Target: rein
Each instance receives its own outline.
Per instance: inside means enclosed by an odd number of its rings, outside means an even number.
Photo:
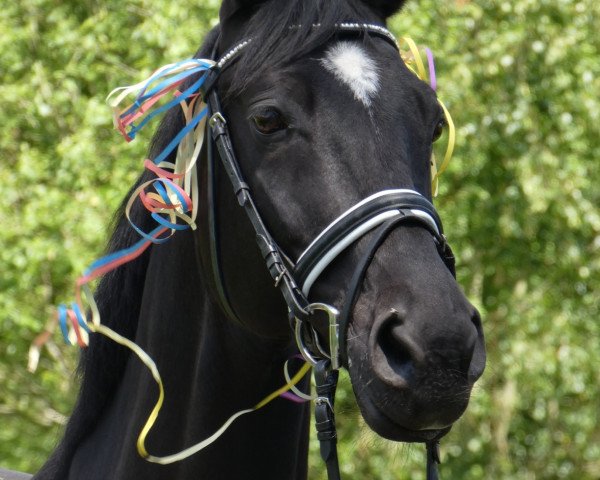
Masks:
[[[316,385],[315,417],[322,458],[326,463],[329,480],[340,480],[334,410],[335,394],[339,368],[347,364],[345,339],[351,313],[356,302],[367,270],[379,247],[394,229],[409,222],[421,226],[431,233],[441,258],[454,276],[454,258],[444,236],[442,223],[432,203],[416,191],[405,189],[383,190],[357,203],[337,218],[316,237],[294,263],[280,249],[265,225],[253,199],[251,189],[244,179],[235,153],[216,87],[220,72],[229,66],[252,40],[247,39],[228,51],[219,61],[192,59],[162,67],[147,80],[138,84],[117,89],[108,96],[115,113],[115,126],[129,142],[155,116],[176,105],[182,108],[186,125],[154,160],[145,160],[144,166],[158,177],[139,185],[127,203],[126,217],[142,238],[129,248],[112,253],[93,262],[76,283],[76,303],[59,306],[57,316],[30,348],[30,369],[35,369],[41,348],[50,335],[52,328],[59,324],[66,342],[87,346],[90,333],[99,333],[130,349],[147,367],[159,387],[159,397],[138,438],[137,447],[139,454],[150,462],[164,464],[180,461],[210,445],[240,416],[263,407],[290,389],[304,400],[312,399],[294,387],[313,365]],[[145,448],[145,440],[156,420],[164,399],[164,388],[158,369],[150,356],[134,342],[102,324],[99,311],[88,283],[140,256],[150,245],[164,243],[177,231],[196,227],[199,194],[196,164],[206,133],[209,138],[207,145],[208,166],[209,232],[212,271],[219,303],[228,317],[239,321],[228,298],[219,262],[214,194],[216,156],[220,158],[239,204],[245,211],[255,231],[257,244],[276,287],[280,290],[287,305],[297,345],[306,362],[291,379],[285,367],[284,373],[287,383],[251,408],[235,413],[210,437],[176,454],[160,457],[150,455]],[[348,247],[371,231],[373,236],[353,273],[341,312],[331,305],[307,300],[311,287],[331,262]],[[398,43],[389,31],[378,25],[345,23],[336,26],[338,32],[355,35],[369,34],[385,40],[398,50]],[[144,232],[130,220],[130,209],[138,198],[158,225],[151,232]],[[427,55],[430,70],[427,75],[417,48],[410,39],[405,39],[412,53],[417,75],[424,80],[429,79],[434,90],[436,82],[431,51]],[[437,179],[448,163],[454,144],[454,128],[448,112],[442,103],[450,128],[448,151],[438,172],[432,159],[433,192],[437,192]],[[429,441],[427,445],[427,480],[437,480],[438,441]],[[328,316],[328,348],[323,347],[318,333],[311,322],[318,310]],[[138,93],[135,103],[120,112],[119,105],[130,93]],[[150,113],[151,109],[169,94],[175,97]],[[175,163],[166,160],[176,151]],[[410,68],[411,59],[403,58]],[[146,192],[151,186],[155,192]]]

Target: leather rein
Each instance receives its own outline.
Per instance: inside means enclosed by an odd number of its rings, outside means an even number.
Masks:
[[[239,205],[243,208],[255,231],[257,244],[276,287],[280,290],[286,303],[298,348],[303,357],[314,367],[317,397],[315,401],[315,421],[322,457],[326,464],[329,480],[340,480],[334,410],[334,402],[339,368],[346,363],[346,333],[353,308],[357,300],[367,270],[379,247],[394,229],[408,222],[422,226],[432,234],[439,254],[454,276],[454,257],[443,233],[442,223],[432,203],[416,191],[404,189],[385,190],[372,195],[353,206],[337,218],[317,236],[294,263],[280,249],[265,225],[253,199],[252,193],[242,174],[232,143],[227,122],[224,116],[216,86],[220,72],[232,62],[251,40],[246,40],[227,52],[210,70],[200,92],[209,109],[207,157],[208,161],[208,211],[210,235],[211,266],[219,303],[228,317],[239,321],[228,298],[220,265],[216,221],[214,190],[216,162],[215,148],[230,181]],[[333,306],[320,302],[310,302],[308,298],[311,287],[328,265],[345,249],[371,231],[373,236],[354,271],[341,313]],[[393,35],[386,29],[377,25],[346,23],[337,25],[337,31],[358,36],[368,34],[384,39],[398,49],[398,45]],[[438,440],[427,442],[427,480],[436,480],[439,461],[439,445]],[[311,322],[316,311],[326,312],[329,324],[328,348],[322,347],[319,335]]]

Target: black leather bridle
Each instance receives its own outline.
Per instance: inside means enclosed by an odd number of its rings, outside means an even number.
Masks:
[[[215,146],[239,204],[244,209],[255,231],[257,244],[276,287],[280,289],[288,308],[300,353],[314,366],[317,396],[315,403],[315,414],[317,433],[321,446],[321,455],[326,463],[329,480],[340,480],[336,443],[337,439],[333,407],[339,367],[347,363],[345,339],[351,313],[358,297],[365,274],[376,252],[392,230],[408,222],[422,226],[432,234],[441,257],[454,276],[454,257],[444,237],[442,223],[433,205],[423,195],[411,190],[401,189],[381,191],[356,204],[335,220],[310,244],[295,263],[283,254],[265,225],[252,197],[251,189],[244,179],[232,145],[227,123],[222,111],[216,84],[220,74],[252,40],[242,42],[225,54],[208,73],[200,92],[209,109],[207,157],[208,162],[207,185],[211,262],[218,300],[227,316],[237,320],[237,316],[228,298],[221,271],[217,241],[214,189],[216,163],[215,158]],[[352,276],[342,311],[324,303],[309,302],[308,297],[311,286],[321,273],[337,255],[367,233],[375,231]],[[382,38],[398,49],[397,42],[391,33],[381,26],[355,23],[346,23],[336,26],[339,32],[358,36],[368,34]],[[328,349],[321,346],[318,335],[311,322],[315,311],[325,311],[329,319],[329,342]],[[437,466],[439,462],[438,441],[427,442],[427,480],[438,479]]]

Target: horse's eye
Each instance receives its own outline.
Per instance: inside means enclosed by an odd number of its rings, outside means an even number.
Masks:
[[[437,124],[434,130],[433,135],[432,141],[435,142],[440,138],[443,133],[444,129],[447,125],[447,123],[445,119],[441,119]]]
[[[255,127],[258,132],[265,135],[273,134],[278,131],[286,129],[288,126],[280,112],[273,108],[269,108],[262,111],[258,114],[253,115],[252,118]]]

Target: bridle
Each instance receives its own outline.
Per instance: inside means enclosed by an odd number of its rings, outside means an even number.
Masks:
[[[415,190],[397,189],[380,191],[352,206],[326,227],[307,247],[295,263],[284,255],[267,228],[255,204],[250,187],[245,181],[236,157],[216,86],[221,71],[229,66],[252,40],[240,43],[230,50],[209,70],[200,92],[209,109],[207,157],[209,236],[214,285],[221,306],[228,317],[237,320],[237,316],[229,300],[220,267],[216,220],[214,189],[216,161],[215,146],[239,204],[245,211],[255,232],[257,244],[276,287],[280,290],[286,303],[298,348],[303,357],[315,367],[316,392],[315,413],[317,432],[321,445],[321,454],[327,466],[329,480],[339,480],[340,476],[336,446],[336,433],[333,407],[339,367],[347,363],[345,339],[351,313],[358,296],[367,270],[381,244],[394,229],[407,223],[417,224],[431,233],[440,256],[450,271],[455,276],[453,254],[445,238],[441,221],[432,203]],[[352,275],[342,311],[322,302],[309,302],[308,296],[312,286],[326,268],[340,253],[369,232],[374,232]],[[355,35],[369,34],[383,39],[398,49],[398,45],[393,35],[382,26],[356,23],[345,23],[337,26],[337,32]],[[329,325],[329,349],[322,347],[318,333],[311,322],[316,311],[326,312]],[[427,480],[438,479],[437,466],[439,462],[438,441],[427,442]],[[212,58],[216,58],[216,46]]]

